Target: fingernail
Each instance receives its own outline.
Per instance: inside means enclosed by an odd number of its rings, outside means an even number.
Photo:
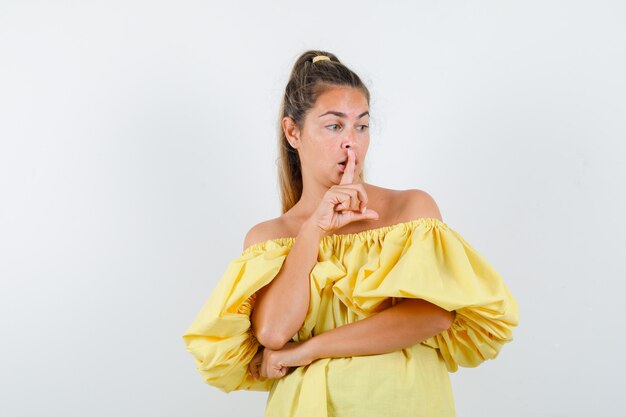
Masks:
[[[366,206],[363,206],[362,211],[361,209],[361,213],[365,213],[366,211]]]

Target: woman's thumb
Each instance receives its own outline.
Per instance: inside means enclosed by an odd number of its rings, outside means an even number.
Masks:
[[[375,211],[374,210],[365,208],[365,211],[362,213],[358,215],[359,219],[377,219],[379,218],[379,214]]]

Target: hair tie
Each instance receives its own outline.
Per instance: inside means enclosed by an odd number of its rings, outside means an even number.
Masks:
[[[312,60],[312,63],[314,63],[321,60],[331,60],[328,56],[322,55],[317,55],[319,56],[315,56]]]

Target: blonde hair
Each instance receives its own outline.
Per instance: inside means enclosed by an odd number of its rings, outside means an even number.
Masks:
[[[368,89],[357,75],[343,64],[334,54],[325,51],[315,50],[308,50],[298,57],[292,69],[279,110],[278,129],[278,175],[283,214],[296,204],[301,197],[303,189],[301,166],[298,153],[288,142],[282,127],[282,117],[289,117],[293,119],[299,129],[303,128],[306,113],[314,106],[318,97],[327,90],[335,86],[347,86],[361,89],[370,105],[370,94]],[[364,179],[364,174],[362,169],[359,177],[362,182]],[[320,56],[325,56],[329,59],[313,59]]]

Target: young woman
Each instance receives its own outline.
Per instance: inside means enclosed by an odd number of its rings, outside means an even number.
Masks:
[[[518,324],[518,305],[498,273],[463,237],[444,222],[433,198],[422,189],[392,190],[364,182],[363,170],[369,145],[369,92],[358,76],[329,52],[313,50],[301,54],[293,68],[281,106],[279,133],[279,169],[283,214],[252,227],[245,237],[242,254],[232,262],[183,338],[205,382],[228,392],[241,389],[269,391],[265,414],[272,417],[455,416],[455,409],[448,372],[455,372],[459,366],[473,367],[497,356],[504,343],[512,341],[512,328]]]

